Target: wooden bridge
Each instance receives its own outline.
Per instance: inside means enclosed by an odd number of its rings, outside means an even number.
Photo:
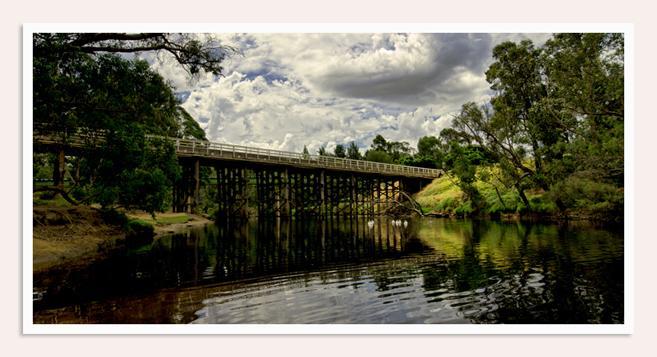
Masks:
[[[173,210],[179,212],[194,212],[198,210],[201,189],[200,166],[213,166],[217,175],[216,187],[219,215],[227,217],[247,215],[249,203],[255,201],[259,215],[280,217],[310,215],[375,215],[387,212],[411,192],[418,191],[425,184],[442,175],[440,170],[326,156],[314,155],[188,139],[153,136],[147,136],[147,140],[166,140],[173,144],[183,169],[183,178],[175,185],[173,195]],[[60,182],[64,176],[66,155],[84,155],[83,151],[96,148],[101,151],[105,141],[105,133],[97,131],[80,132],[66,135],[39,131],[34,133],[33,144],[36,151],[58,153],[59,163],[54,171],[55,183]]]

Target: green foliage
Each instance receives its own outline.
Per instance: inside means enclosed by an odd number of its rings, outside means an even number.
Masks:
[[[154,228],[152,224],[146,221],[138,219],[134,219],[127,222],[125,227],[126,231],[130,234],[141,235],[139,234],[152,235],[154,232]]]
[[[224,60],[236,52],[234,48],[221,45],[212,35],[204,34],[201,38],[195,34],[173,33],[36,33],[33,39],[34,52],[35,58],[43,58],[47,57],[60,58],[66,61],[84,54],[111,53],[158,52],[165,51],[172,55],[178,63],[191,75],[195,75],[205,72],[218,76],[222,76],[224,71],[223,64]]]
[[[48,192],[38,193],[34,194],[33,199],[33,205],[41,205],[59,207],[72,207],[72,204],[66,200],[60,195],[53,195]]]
[[[476,180],[471,184],[477,191],[478,201],[474,201],[460,188],[460,184],[455,177],[447,175],[435,180],[415,196],[426,212],[438,212],[452,214],[460,216],[497,216],[501,214],[508,214],[532,212],[538,212],[551,215],[557,213],[557,209],[552,200],[541,193],[530,195],[530,205],[528,209],[513,188],[498,187],[482,179],[483,175],[477,170]]]
[[[370,151],[369,149],[365,155],[365,160],[399,164],[408,159],[411,155],[412,150],[407,142],[403,142],[387,141],[383,136],[379,134],[373,140]],[[387,155],[382,155],[381,153],[385,153]],[[370,152],[374,152],[371,155]]]
[[[165,214],[159,214],[154,217],[146,218],[141,217],[139,218],[133,218],[133,220],[139,220],[139,221],[153,225],[163,225],[182,224],[187,223],[190,219],[189,215],[185,213],[167,213]]]
[[[401,159],[399,163],[403,165],[428,168],[438,168],[438,164],[439,165],[433,157],[416,154],[412,156],[406,156]]]
[[[156,222],[156,224],[161,225],[178,224],[182,224],[187,223],[190,219],[188,215],[186,214],[179,214],[181,215],[169,216],[161,217],[157,217]]]
[[[348,147],[347,150],[347,157],[354,160],[362,160],[363,158],[362,154],[361,154],[357,145],[352,141]]]
[[[185,109],[180,106],[177,106],[174,111],[175,117],[178,123],[179,128],[176,137],[184,138],[189,139],[194,139],[207,140],[205,132],[198,123]]]
[[[387,152],[388,148],[388,144],[386,140],[382,135],[378,134],[373,140],[371,147],[372,150],[377,151]]]
[[[378,150],[368,150],[365,156],[365,160],[370,161],[384,163],[393,163],[393,159],[387,152]]]
[[[434,136],[425,136],[418,139],[417,149],[417,153],[413,155],[411,160],[407,160],[408,165],[431,168],[442,168],[445,157],[444,143],[441,139]]]
[[[417,154],[424,156],[431,156],[441,149],[441,143],[439,139],[434,136],[425,136],[418,139],[417,150]]]
[[[542,47],[537,48],[529,41],[501,43],[493,49],[493,62],[485,74],[495,94],[488,105],[479,106],[473,103],[466,103],[452,121],[453,127],[442,131],[439,139],[423,138],[418,143],[418,154],[442,153],[442,166],[450,173],[469,204],[453,210],[460,212],[528,212],[574,214],[578,212],[608,217],[622,217],[624,168],[623,115],[624,108],[623,39],[619,34],[573,34],[557,34]]]
[[[55,154],[47,154],[33,153],[33,179],[41,181],[52,180],[53,174],[54,165],[53,164],[55,160]]]
[[[149,212],[162,211],[168,206],[167,197],[169,191],[165,174],[158,168],[151,170],[145,170],[141,168],[122,172],[121,179],[124,184],[118,197],[118,201],[123,203],[126,208],[138,208],[143,209]]]
[[[346,150],[343,144],[337,144],[334,150],[334,155],[339,158],[345,158],[346,156]]]
[[[570,211],[583,212],[602,217],[614,217],[621,218],[623,214],[623,204],[624,190],[612,184],[602,182],[585,177],[571,176],[557,183],[547,195],[554,202],[559,202],[563,209]]]
[[[113,225],[126,227],[128,222],[128,218],[125,214],[114,209],[103,209],[100,213],[103,220],[107,223]]]
[[[103,131],[105,138],[97,139],[90,137],[88,144],[99,149],[88,150],[79,161],[80,179],[72,189],[74,197],[100,203],[104,207],[120,206],[142,209],[152,213],[166,208],[170,199],[171,186],[181,176],[173,145],[162,140],[146,139],[146,134],[190,138],[205,139],[205,134],[198,124],[178,103],[171,88],[161,76],[151,70],[148,62],[137,60],[129,61],[112,54],[93,54],[61,48],[70,40],[70,36],[41,37],[34,42],[38,52],[34,60],[34,104],[35,130],[62,133]],[[62,144],[67,141],[67,136],[61,135]]]
[[[151,223],[141,220],[136,219],[128,221],[125,226],[126,237],[128,244],[133,245],[141,245],[150,243],[153,239],[154,235],[154,227]]]

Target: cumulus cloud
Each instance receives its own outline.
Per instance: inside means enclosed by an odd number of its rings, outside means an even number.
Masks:
[[[378,133],[391,140],[402,140],[414,145],[422,135],[436,135],[449,124],[451,116],[467,101],[483,102],[491,95],[484,73],[490,63],[492,47],[501,42],[529,38],[541,45],[550,35],[544,34],[357,34],[216,34],[221,41],[237,48],[242,53],[226,62],[226,78],[216,78],[209,75],[193,80],[179,67],[170,61],[149,59],[154,69],[163,75],[181,94],[183,105],[204,129],[211,140],[274,149],[301,151],[305,144],[312,153],[325,145],[330,151],[338,144],[357,143],[363,152],[373,139]]]
[[[489,35],[446,34],[442,35],[410,34],[393,34],[388,36],[376,35],[372,36],[370,41],[343,54],[334,56],[310,77],[313,83],[322,88],[341,96],[361,98],[368,98],[410,106],[428,104],[434,102],[442,96],[461,91],[462,85],[454,91],[446,86],[447,81],[458,82],[463,78],[476,77],[475,73],[480,74],[482,65],[490,51],[491,40]]]

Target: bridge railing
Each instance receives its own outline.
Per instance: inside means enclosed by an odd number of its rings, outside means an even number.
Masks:
[[[431,178],[441,177],[442,170],[375,162],[292,152],[197,140],[147,135],[147,138],[172,141],[179,156],[192,156],[256,162],[262,163],[281,164],[340,170]],[[73,147],[87,147],[91,144],[97,146],[101,145],[105,138],[105,133],[101,131],[89,131],[79,130],[74,133],[48,133],[43,131],[34,134],[34,143],[60,145],[64,134],[66,145]]]
[[[418,176],[430,178],[440,177],[442,171],[435,169],[424,168],[351,159],[300,153],[269,149],[188,139],[181,139],[167,138],[175,141],[176,151],[182,155],[220,158],[263,162],[277,164],[288,164],[331,169],[366,172]]]

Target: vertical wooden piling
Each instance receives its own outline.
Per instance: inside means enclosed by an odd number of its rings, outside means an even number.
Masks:
[[[320,208],[319,212],[320,216],[325,217],[327,216],[326,207],[326,182],[325,171],[321,169],[319,177],[319,186],[320,204]]]
[[[190,209],[191,213],[198,213],[200,200],[200,159],[195,159],[193,166],[193,181],[194,179],[193,192],[192,196],[193,198],[192,203]]]

